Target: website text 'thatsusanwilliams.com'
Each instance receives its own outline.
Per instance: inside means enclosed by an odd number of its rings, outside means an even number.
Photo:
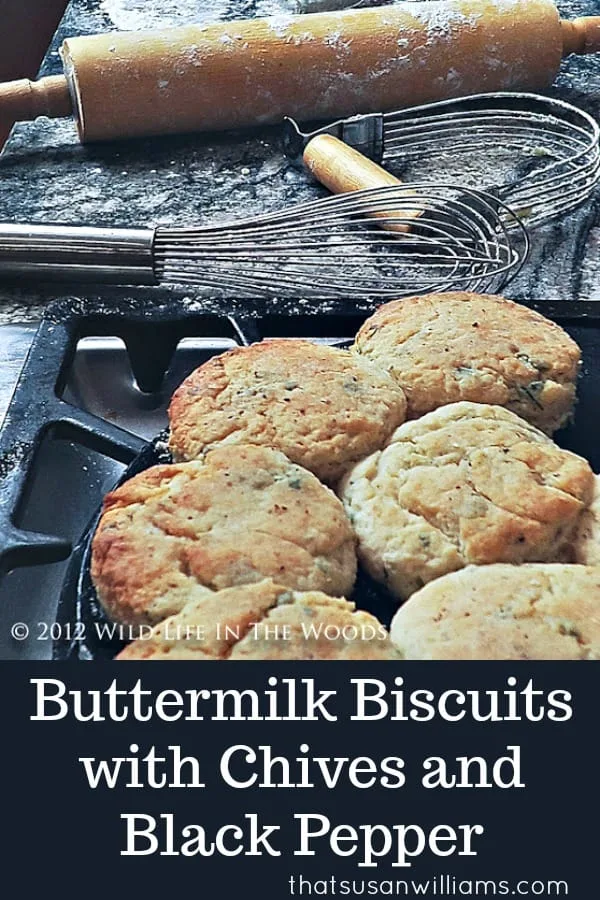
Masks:
[[[299,875],[292,875],[288,880],[289,895],[301,897],[318,896],[433,897],[443,898],[448,897],[474,896],[479,897],[512,896],[544,897],[565,896],[569,894],[568,882],[564,880],[537,879],[516,881],[485,879],[463,879],[450,875],[438,875],[429,879],[413,880],[384,879],[380,880],[346,879],[332,875],[325,879],[309,879]]]

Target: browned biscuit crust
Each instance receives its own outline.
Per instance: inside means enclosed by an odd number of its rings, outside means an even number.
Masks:
[[[342,599],[336,599],[319,592],[295,592],[266,580],[256,584],[231,588],[212,594],[186,606],[181,612],[164,621],[153,629],[151,636],[134,641],[117,656],[119,660],[227,659],[232,660],[370,660],[400,660],[400,653],[392,646],[386,629],[370,614],[355,610],[354,604]]]
[[[356,563],[353,534],[339,499],[312,474],[289,461],[283,454],[269,448],[239,445],[218,448],[199,461],[154,467],[132,478],[106,497],[101,519],[93,540],[91,573],[99,598],[111,619],[128,624],[157,623],[208,592],[274,577],[284,586],[300,590],[319,590],[334,595],[350,593],[355,579]]]
[[[358,464],[340,485],[340,493],[359,540],[359,557],[372,576],[384,583],[402,600],[430,581],[469,564],[512,563],[555,561],[570,541],[581,514],[591,500],[595,476],[585,460],[562,449],[541,432],[503,407],[464,402],[445,406],[397,429],[387,447]]]
[[[529,564],[518,566],[497,564],[488,566],[472,566],[434,581],[419,591],[396,613],[391,626],[391,638],[405,658],[419,660],[439,659],[450,660],[480,659],[489,660],[583,660],[600,659],[600,568],[558,564]]]
[[[387,303],[365,322],[357,335],[354,349],[389,373],[405,391],[408,401],[408,418],[416,418],[443,405],[463,400],[504,406],[549,434],[564,425],[572,413],[581,354],[578,346],[562,328],[538,313],[499,296],[455,292],[412,297]]]
[[[594,492],[590,506],[582,514],[573,540],[573,561],[585,565],[600,566],[600,476],[596,474],[595,479]]]
[[[356,354],[303,340],[275,339],[236,349],[211,359],[190,375],[175,392],[169,410],[171,430],[170,447],[176,459],[187,460],[196,458],[215,445],[248,443],[274,447],[330,484],[335,483],[355,462],[384,445],[396,426],[404,421],[406,404],[403,392],[390,377]]]

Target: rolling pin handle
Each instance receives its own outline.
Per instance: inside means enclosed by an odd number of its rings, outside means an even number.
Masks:
[[[303,157],[306,166],[316,179],[334,193],[342,193],[365,189],[397,186],[403,184],[400,180],[377,164],[333,135],[323,133],[315,136],[306,145]],[[422,213],[417,210],[407,210],[402,212],[373,213],[373,218],[382,218],[387,220],[381,227],[388,231],[406,233],[412,230],[406,219],[417,219]],[[397,224],[388,220],[396,218],[403,220]]]
[[[60,117],[66,117],[72,115],[72,105],[67,78],[63,75],[43,78],[37,81],[32,81],[25,79],[0,84],[0,120],[9,122],[20,121],[30,121],[39,116]]]
[[[563,53],[565,57],[572,53],[579,54],[588,54],[600,52],[600,16],[588,16],[570,20],[561,20],[561,25],[563,36]]]
[[[307,143],[303,156],[304,163],[314,176],[334,193],[339,193],[367,188],[395,185],[400,184],[399,180],[377,164],[333,135],[327,134],[318,134]]]

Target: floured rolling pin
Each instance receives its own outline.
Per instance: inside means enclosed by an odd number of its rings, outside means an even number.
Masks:
[[[285,14],[266,18],[134,33],[112,33],[67,39],[60,50],[66,74],[33,82],[21,81],[0,85],[0,119],[29,120],[39,115],[60,116],[74,113],[82,141],[205,130],[215,130],[279,122],[287,115],[302,121],[339,117],[364,112],[389,110],[477,92],[518,89],[539,90],[549,86],[557,74],[561,59],[571,53],[592,53],[600,50],[600,16],[562,21],[552,0],[430,0],[389,6],[294,16]]]

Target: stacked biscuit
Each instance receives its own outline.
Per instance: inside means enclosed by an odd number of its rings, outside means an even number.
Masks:
[[[347,658],[591,658],[600,655],[600,567],[600,492],[587,461],[558,447],[550,437],[573,413],[580,349],[563,330],[540,315],[500,297],[455,293],[423,296],[386,304],[363,325],[350,352],[300,340],[271,340],[216,356],[191,374],[174,395],[169,412],[174,465],[157,466],[128,481],[107,497],[93,544],[92,575],[101,604],[116,622],[154,625],[151,639],[134,641],[121,658]],[[363,567],[403,604],[394,618],[390,636],[379,622],[344,599],[353,589],[357,556]]]

